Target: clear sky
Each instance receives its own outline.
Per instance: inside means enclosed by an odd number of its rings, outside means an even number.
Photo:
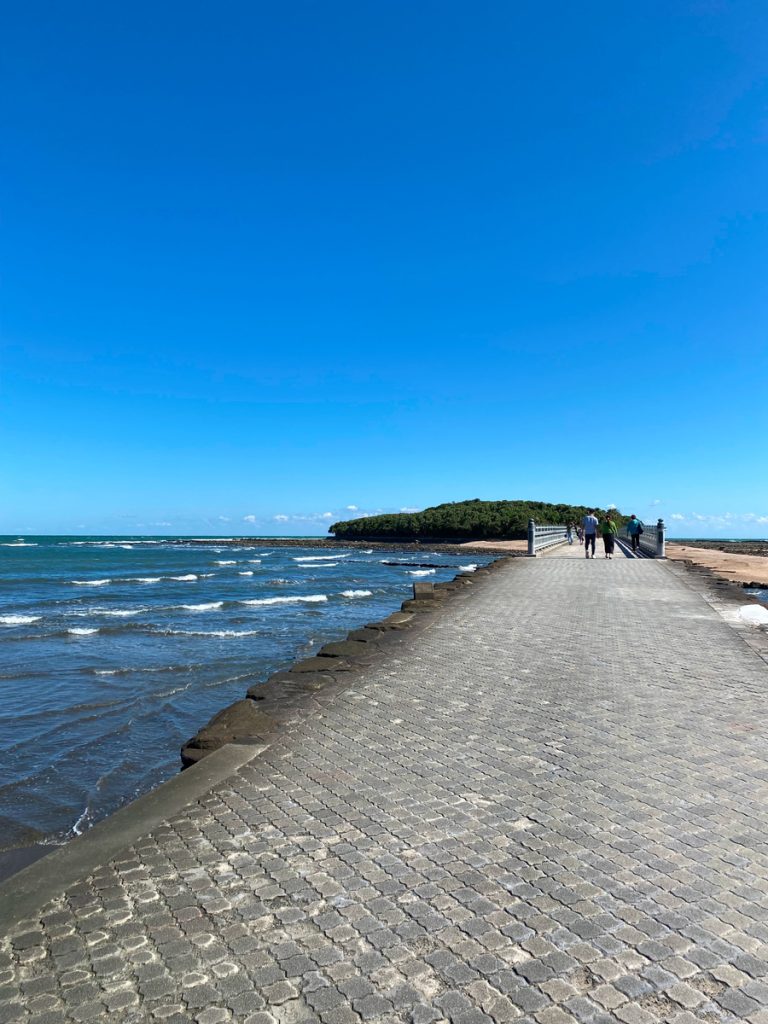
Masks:
[[[762,0],[519,0],[324,0],[320,2],[31,2],[5,6],[3,31],[2,350],[0,390],[0,532],[316,533],[337,517],[479,497],[615,504],[648,520],[662,513],[678,536],[768,536],[766,409],[768,370],[768,5]]]

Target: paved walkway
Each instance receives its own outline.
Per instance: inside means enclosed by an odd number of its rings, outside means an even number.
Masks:
[[[684,579],[662,563],[552,558],[512,561],[473,590],[458,595],[412,644],[411,656],[391,658],[359,678],[325,711],[307,720],[191,807],[24,922],[13,925],[0,957],[0,1022],[134,1021],[356,1024],[360,1021],[471,1024],[569,1024],[730,1021],[768,1022],[768,666]]]

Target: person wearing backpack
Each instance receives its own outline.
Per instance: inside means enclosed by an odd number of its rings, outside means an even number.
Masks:
[[[643,527],[636,515],[634,513],[626,527],[631,541],[633,553],[636,553],[639,547],[640,537],[643,532]]]

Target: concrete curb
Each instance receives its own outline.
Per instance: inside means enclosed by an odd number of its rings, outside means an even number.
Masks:
[[[172,778],[102,821],[84,834],[8,878],[0,887],[0,928],[38,912],[49,901],[59,896],[70,886],[88,876],[138,839],[162,824],[226,779],[266,749],[265,745],[228,744],[211,754],[198,764]]]

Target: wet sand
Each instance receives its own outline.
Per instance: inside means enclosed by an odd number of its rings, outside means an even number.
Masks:
[[[711,570],[729,581],[768,588],[768,557],[757,554],[747,554],[716,550],[687,543],[667,542],[666,551],[668,559],[688,561]]]

